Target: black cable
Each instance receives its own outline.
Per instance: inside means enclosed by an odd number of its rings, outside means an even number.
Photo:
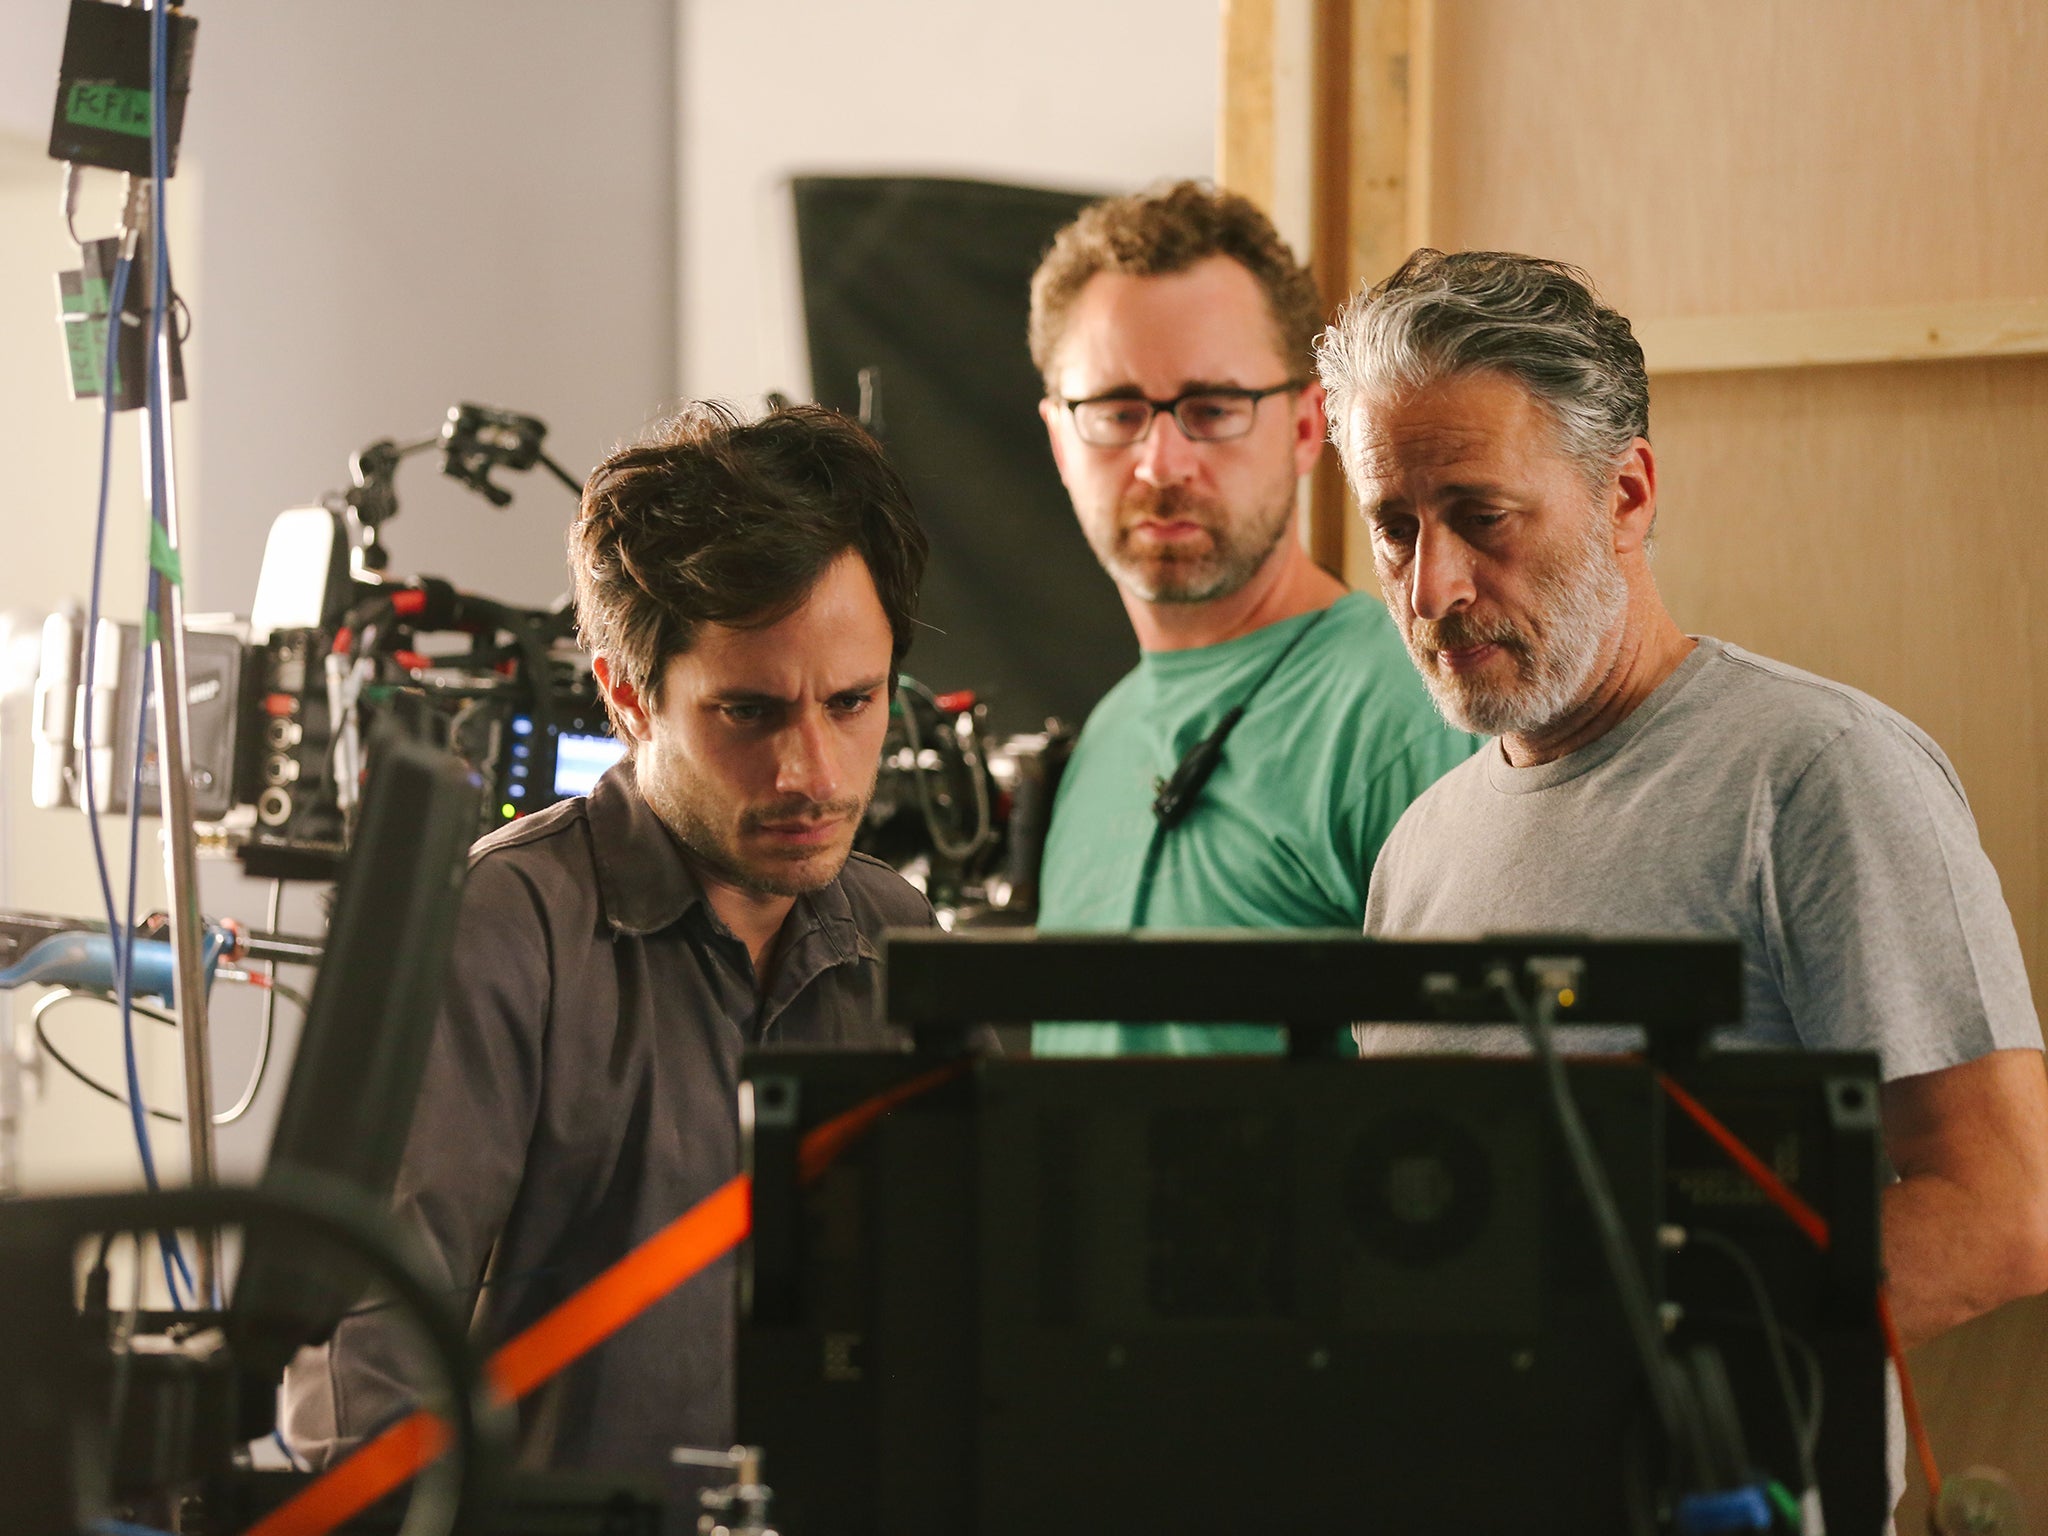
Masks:
[[[1155,818],[1141,866],[1134,896],[1130,928],[1141,929],[1146,926],[1152,896],[1169,826],[1165,821]]]
[[[1553,1035],[1554,990],[1539,985],[1533,1007],[1522,995],[1513,976],[1501,967],[1488,977],[1524,1030],[1542,1070],[1549,1106],[1592,1220],[1624,1320],[1673,1462],[1685,1461],[1687,1479],[1696,1479],[1711,1464],[1694,1415],[1687,1412],[1675,1366],[1664,1351],[1661,1326],[1646,1282],[1627,1237],[1617,1205],[1573,1095]]]
[[[1716,1231],[1688,1228],[1685,1247],[1701,1246],[1726,1258],[1739,1270],[1752,1296],[1756,1318],[1762,1331],[1799,1460],[1799,1474],[1803,1482],[1802,1492],[1818,1485],[1814,1460],[1820,1425],[1820,1404],[1817,1390],[1810,1408],[1803,1410],[1796,1393],[1786,1350],[1786,1333],[1780,1324],[1765,1281],[1753,1258],[1735,1242]]]
[[[53,987],[36,1005],[30,1016],[38,1046],[60,1067],[88,1089],[126,1108],[129,1102],[127,1096],[97,1080],[57,1049],[47,1032],[42,1015],[58,1004],[82,998],[115,1006],[116,1000],[101,992],[83,988]],[[231,1111],[215,1117],[215,1125],[229,1124],[246,1112],[265,1075],[270,1055],[270,1026],[266,1021],[258,1061],[247,1086]],[[178,1027],[175,1016],[131,1001],[131,1012],[172,1028]],[[292,988],[273,982],[267,992],[281,995],[304,1013],[309,999]],[[144,1105],[148,1117],[171,1124],[184,1124],[183,1114]]]
[[[549,470],[580,499],[584,489],[583,483],[575,479],[545,452],[537,450],[537,460]]]
[[[81,989],[55,988],[32,1010],[32,1024],[39,1047],[54,1062],[90,1090],[124,1107],[130,1103],[127,1097],[97,1080],[80,1068],[53,1045],[44,1026],[43,1013],[52,1004],[78,997],[110,1002],[106,995]],[[130,1003],[132,1012],[175,1027],[175,1020],[167,1014],[137,1003]],[[182,1123],[182,1117],[172,1112],[144,1106],[149,1117],[172,1123]]]
[[[141,1309],[145,1274],[147,1270],[145,1238],[142,1232],[130,1232],[133,1249],[129,1304],[120,1327],[120,1349],[115,1356],[109,1390],[107,1443],[112,1454],[120,1454],[120,1431],[126,1412],[132,1371],[133,1341]],[[115,1232],[111,1229],[103,1233],[100,1257],[103,1264]]]
[[[1223,747],[1253,701],[1304,640],[1332,611],[1327,607],[1317,612],[1286,644],[1252,684],[1203,739],[1184,755],[1169,777],[1156,783],[1153,811],[1161,827],[1169,830],[1185,819],[1220,762]]]
[[[491,1407],[462,1322],[401,1253],[402,1234],[387,1211],[338,1181],[301,1170],[272,1168],[262,1188],[211,1186],[0,1201],[0,1252],[13,1257],[70,1253],[87,1234],[160,1228],[284,1227],[300,1239],[315,1238],[352,1255],[387,1284],[416,1320],[448,1389],[447,1415],[453,1431],[454,1461],[447,1471],[429,1473],[417,1486],[399,1536],[417,1536],[428,1529],[444,1536],[465,1512],[475,1511],[506,1424],[505,1416]]]

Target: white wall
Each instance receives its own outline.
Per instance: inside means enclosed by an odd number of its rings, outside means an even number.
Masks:
[[[1034,0],[1028,6],[964,0],[784,0],[681,0],[681,382],[686,395],[749,398],[771,389],[808,394],[786,180],[796,174],[941,174],[1081,190],[1127,190],[1163,178],[1214,174],[1221,29],[1221,0]]]
[[[346,5],[209,0],[203,5],[187,137],[209,186],[200,257],[214,301],[200,321],[206,412],[199,443],[206,517],[199,604],[246,607],[260,559],[260,530],[274,512],[346,483],[347,454],[377,438],[428,435],[454,401],[470,399],[520,410],[548,421],[551,453],[578,477],[615,441],[660,409],[674,392],[673,19],[669,0],[435,0],[358,0]],[[562,538],[574,501],[551,477],[510,477],[516,500],[502,512],[438,474],[426,457],[399,472],[401,515],[386,532],[397,570],[439,574],[498,598],[540,603],[564,590]]]
[[[549,421],[552,453],[576,474],[675,395],[674,0],[439,0],[431,5],[362,0],[347,6],[204,0],[172,229],[180,281],[195,310],[189,358],[196,402],[178,415],[191,608],[247,611],[269,518],[345,483],[347,454],[380,436],[426,436],[452,402],[467,398],[524,410]],[[0,0],[0,407],[9,464],[0,488],[0,609],[41,610],[84,590],[97,443],[93,408],[65,401],[51,274],[70,252],[56,208],[60,169],[43,158],[67,6],[60,0]],[[425,457],[400,471],[401,514],[386,533],[397,571],[434,573],[498,598],[544,603],[564,588],[562,537],[574,502],[551,478],[508,476],[517,499],[501,513],[439,475]],[[134,1182],[139,1175],[124,1112],[48,1072],[28,1101],[23,1176],[29,1187]],[[3,899],[21,908],[89,913],[98,909],[78,816],[28,810],[20,777],[0,786],[14,839]],[[254,1053],[254,1012],[248,992],[216,987],[215,1101],[237,1094]],[[137,429],[122,421],[115,610],[131,618],[139,605],[139,519],[132,467]],[[290,1053],[289,1033],[268,1094],[250,1121],[221,1135],[223,1171],[246,1178],[259,1168]],[[202,867],[210,914],[261,921],[261,893],[215,863]],[[113,1068],[112,1027],[81,1012],[71,1026],[96,1067]],[[154,1081],[176,1103],[176,1042],[160,1029]],[[107,232],[114,178],[101,178],[81,232]],[[182,1132],[170,1127],[157,1141],[171,1175],[183,1176]],[[315,893],[299,891],[286,924],[317,931]],[[155,868],[153,824],[145,829],[145,864]]]

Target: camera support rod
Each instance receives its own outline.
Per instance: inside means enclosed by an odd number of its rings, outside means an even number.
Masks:
[[[158,625],[152,649],[159,679],[157,702],[164,840],[180,1035],[182,1041],[191,1185],[198,1189],[216,1184],[207,976],[197,876],[195,817],[191,785],[190,724],[182,583],[152,561],[150,579]],[[163,534],[173,572],[180,544],[176,469],[171,419],[173,388],[170,304],[164,303],[162,329],[151,340],[151,365],[158,374],[157,409],[162,410]],[[220,1247],[217,1231],[198,1231],[198,1307],[216,1305]],[[145,238],[153,240],[157,215],[147,180],[132,177],[144,215]],[[150,458],[149,428],[145,422],[144,463]]]

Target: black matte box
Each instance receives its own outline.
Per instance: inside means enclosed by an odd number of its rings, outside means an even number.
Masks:
[[[1328,1529],[1447,1530],[1480,1508],[1525,1510],[1491,1529],[1621,1529],[1624,1463],[1646,1405],[1590,1226],[1526,1062],[1428,1060],[1376,1063],[1273,1061],[983,1062],[969,1081],[901,1109],[795,1202],[771,1183],[774,1155],[757,1156],[755,1305],[739,1340],[739,1434],[767,1449],[778,1524],[810,1533],[1248,1531],[1275,1517]],[[1646,1068],[1580,1069],[1575,1085],[1626,1220],[1654,1277],[1660,1104]],[[880,1086],[903,1062],[777,1055],[752,1062],[754,1084],[793,1087],[807,1126]]]
[[[72,0],[48,150],[51,158],[140,176],[151,174],[150,105],[150,12],[99,0]],[[175,14],[168,18],[167,98],[165,111],[167,174],[175,170],[197,29],[196,19]]]

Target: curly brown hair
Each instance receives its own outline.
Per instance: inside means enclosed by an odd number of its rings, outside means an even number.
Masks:
[[[1192,180],[1096,202],[1058,233],[1031,280],[1028,339],[1032,357],[1051,392],[1054,362],[1075,300],[1090,279],[1103,271],[1143,277],[1177,273],[1218,254],[1235,260],[1253,275],[1266,299],[1277,348],[1292,374],[1312,378],[1313,345],[1325,319],[1322,301],[1308,269],[1298,261],[1265,214],[1246,197]]]
[[[569,559],[580,640],[652,706],[657,705],[667,661],[688,651],[706,622],[744,629],[771,625],[795,610],[830,566],[848,550],[860,554],[872,578],[893,635],[893,661],[900,662],[909,649],[928,546],[904,484],[873,437],[848,417],[816,405],[792,405],[748,422],[726,404],[696,403],[608,456],[590,475],[569,538]],[[613,727],[629,739],[613,710]]]

